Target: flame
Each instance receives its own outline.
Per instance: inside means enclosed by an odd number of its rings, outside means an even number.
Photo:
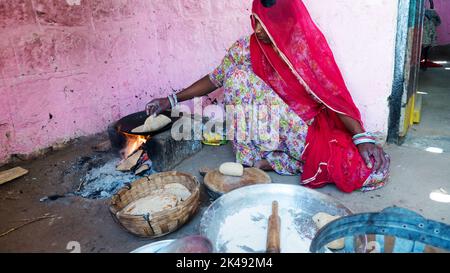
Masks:
[[[121,152],[121,154],[123,158],[127,158],[137,151],[143,144],[147,142],[147,137],[139,135],[134,135],[123,133],[125,136],[127,140],[126,146]]]

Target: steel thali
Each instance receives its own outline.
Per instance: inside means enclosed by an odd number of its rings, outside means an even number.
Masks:
[[[131,252],[129,253],[156,253],[165,247],[169,246],[169,245],[175,241],[176,240],[163,240],[149,244],[143,246],[134,250]]]
[[[344,216],[352,214],[350,210],[333,198],[302,186],[275,184],[250,186],[235,190],[219,198],[205,211],[200,224],[200,233],[213,243],[214,251],[218,253],[258,253],[265,252],[265,247],[267,236],[267,222],[271,212],[271,203],[278,200],[281,220],[281,253],[308,253],[310,244],[318,230],[312,218],[316,213],[323,212],[333,215]],[[354,237],[355,252],[365,252],[366,236]]]

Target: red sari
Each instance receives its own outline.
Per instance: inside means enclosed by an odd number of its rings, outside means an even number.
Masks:
[[[308,11],[301,0],[277,0],[274,6],[267,8],[262,5],[260,0],[254,0],[253,5],[253,24],[257,19],[269,35],[273,44],[264,44],[253,35],[251,39],[251,59],[254,72],[270,86],[303,120],[312,122],[308,130],[308,135],[306,141],[306,148],[302,158],[305,162],[301,184],[314,188],[321,187],[329,183],[334,183],[341,190],[345,192],[351,192],[362,187],[372,171],[366,165],[357,148],[353,143],[352,137],[336,113],[348,116],[360,122],[363,127],[361,116],[347,88],[341,73],[336,63],[332,52],[324,36],[312,20]]]

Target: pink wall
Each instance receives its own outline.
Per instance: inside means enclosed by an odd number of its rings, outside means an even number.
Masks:
[[[239,37],[250,32],[249,11],[252,0],[11,0],[0,0],[0,96],[1,100],[0,117],[0,162],[5,160],[10,154],[27,153],[75,137],[104,131],[109,123],[127,114],[141,110],[151,98],[167,95],[170,90],[185,87],[210,71],[219,63],[226,49]],[[392,87],[397,9],[397,1],[387,0],[340,0],[326,1],[304,0],[314,19],[327,37],[350,90],[362,113],[367,129],[387,134],[388,100]]]
[[[12,154],[27,154],[50,145],[83,135],[104,131],[109,123],[127,114],[141,110],[151,98],[165,95],[172,89],[184,87],[213,69],[220,61],[227,47],[238,38],[250,31],[249,12],[251,1],[233,0],[221,1],[199,0],[32,0],[0,0],[0,146],[0,162],[4,162]]]
[[[438,33],[438,44],[441,45],[445,45],[450,44],[450,0],[434,0],[435,6],[436,11],[438,12],[440,16],[442,21],[442,25],[438,27],[437,31]]]
[[[392,92],[397,21],[398,1],[394,0],[337,0],[329,1],[303,0],[308,7],[313,18],[319,27],[324,33],[334,53],[337,62],[342,72],[348,87],[357,105],[360,109],[367,130],[379,132],[383,135],[387,136],[389,110],[388,105],[388,98]]]

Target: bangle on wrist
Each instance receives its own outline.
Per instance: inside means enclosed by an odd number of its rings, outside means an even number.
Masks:
[[[368,132],[363,132],[365,133],[362,133],[354,135],[352,139],[355,140],[361,138],[367,138],[374,139],[375,141],[375,137],[372,133]]]
[[[376,141],[372,139],[368,138],[361,138],[357,139],[353,141],[356,146],[360,145],[361,144],[371,143],[372,144],[376,144]]]
[[[171,107],[171,109],[175,108],[175,104],[173,100],[173,97],[170,95],[167,97],[170,103]]]
[[[173,97],[175,104],[176,107],[178,104],[178,100],[176,92],[175,94],[174,92]]]
[[[375,144],[377,143],[376,138],[372,133],[368,132],[364,132],[364,133],[357,134],[352,137],[353,143],[357,146],[361,144],[372,143],[370,144]]]

